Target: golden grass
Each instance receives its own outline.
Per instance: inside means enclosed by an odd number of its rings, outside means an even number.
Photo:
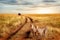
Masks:
[[[56,31],[60,31],[60,14],[23,14],[19,16],[18,14],[0,14],[0,31],[4,29],[1,29],[3,27],[4,28],[4,27],[8,27],[9,28],[9,27],[12,27],[12,29],[16,29],[17,27],[15,25],[18,25],[20,21],[23,21],[25,19],[21,20],[22,19],[21,16],[27,16],[27,17],[31,17],[35,21],[37,20],[38,21],[38,23],[41,23],[39,24],[40,27],[40,24],[45,25],[43,24],[44,22],[45,24],[50,25],[52,26],[52,29],[56,30]],[[57,36],[60,37],[59,33]],[[51,27],[48,28],[51,30]],[[6,26],[7,24],[8,26]],[[57,40],[57,38],[55,38]],[[6,29],[9,30],[9,29]],[[15,28],[14,27],[15,27]],[[58,30],[57,29],[58,29]],[[5,30],[4,30],[5,31]],[[1,33],[1,32],[0,33]],[[49,33],[50,34],[50,33]],[[0,34],[1,35],[1,34]],[[55,34],[54,34],[55,35]]]

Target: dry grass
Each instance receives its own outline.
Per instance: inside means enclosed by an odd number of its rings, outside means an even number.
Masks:
[[[60,37],[60,14],[23,14],[19,16],[17,14],[0,14],[0,37],[1,35],[5,35],[6,33],[4,34],[4,32],[6,32],[7,31],[8,33],[11,33],[12,30],[15,30],[17,27],[18,24],[21,23],[21,21],[24,22],[25,19],[25,17],[30,17],[31,18],[31,17],[36,25],[38,25],[40,27],[44,25],[48,25],[49,31],[47,35],[48,37],[50,37],[50,36],[48,36],[48,34],[50,35],[51,32],[51,28],[54,29],[54,32],[52,32],[51,36],[53,35],[53,39],[52,38],[48,38],[46,40],[57,40],[57,39],[60,40],[59,36]],[[16,36],[19,36],[17,34],[19,34],[19,32],[16,34]],[[23,31],[25,30],[25,28],[23,28],[24,30]],[[23,33],[22,31],[19,31]],[[28,25],[27,23],[26,25]],[[57,33],[56,35],[55,33]],[[13,37],[14,39],[15,37]],[[56,36],[58,36],[56,37]],[[23,16],[23,17],[22,16]],[[29,27],[28,27],[29,28]],[[3,31],[3,32],[2,31]],[[19,38],[18,39],[19,39]],[[12,39],[11,40],[12,40]]]

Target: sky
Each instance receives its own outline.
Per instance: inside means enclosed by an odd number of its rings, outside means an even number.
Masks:
[[[32,13],[30,14],[35,13],[40,13],[38,14],[43,13],[60,13],[60,0],[0,0],[0,14],[3,13]]]

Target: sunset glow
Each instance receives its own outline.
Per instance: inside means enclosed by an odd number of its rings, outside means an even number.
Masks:
[[[55,12],[51,9],[46,8],[38,10],[37,9],[37,13],[51,13]]]

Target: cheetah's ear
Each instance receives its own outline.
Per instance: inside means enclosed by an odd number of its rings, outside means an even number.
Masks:
[[[38,30],[38,25],[37,28]]]
[[[35,33],[36,31],[36,29],[34,25],[32,25],[32,28]]]

